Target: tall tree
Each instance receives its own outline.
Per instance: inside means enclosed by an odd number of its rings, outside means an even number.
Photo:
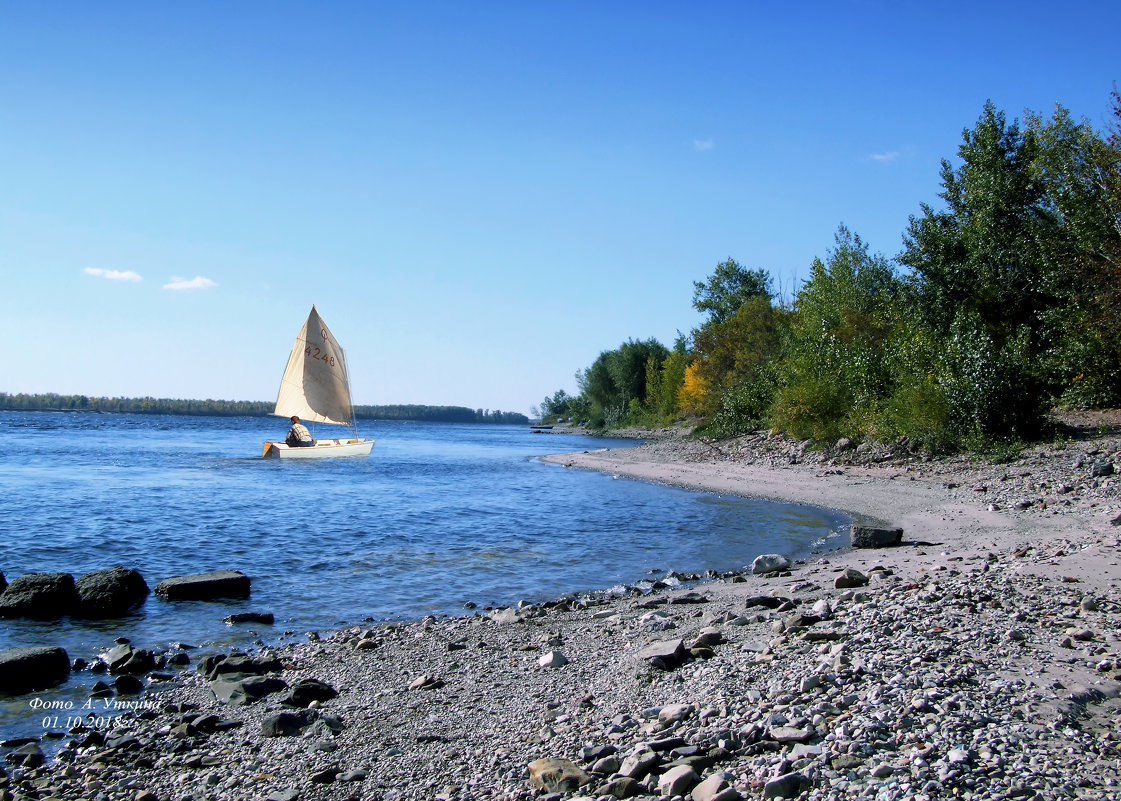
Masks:
[[[709,314],[709,322],[719,324],[731,318],[745,302],[754,297],[771,295],[771,278],[768,272],[760,268],[753,270],[745,268],[729,257],[726,261],[719,263],[706,282],[694,282],[693,305],[698,311]]]
[[[1017,123],[1006,124],[1005,115],[989,101],[973,130],[964,130],[958,154],[963,164],[955,170],[948,160],[942,162],[941,176],[946,210],[937,212],[923,203],[921,218],[911,217],[900,262],[915,269],[931,323],[947,333],[956,314],[964,308],[975,312],[998,343],[1016,334],[1020,325],[1037,326],[1040,313],[1054,301],[1045,288],[1044,244],[1053,239],[1057,221],[1045,203],[1045,188],[1032,167],[1040,149],[1034,131],[1021,131]]]

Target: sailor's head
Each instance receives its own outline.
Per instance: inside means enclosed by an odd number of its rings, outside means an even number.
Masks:
[[[300,422],[300,418],[298,416],[294,415],[289,419],[292,424],[296,424]]]

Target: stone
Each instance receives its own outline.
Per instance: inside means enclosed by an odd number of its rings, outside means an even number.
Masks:
[[[720,793],[729,788],[732,777],[731,773],[720,772],[709,776],[692,789],[690,796],[691,801],[713,801]]]
[[[243,613],[237,613],[226,617],[222,621],[230,624],[251,623],[257,623],[267,625],[273,625],[275,621],[275,615],[271,612],[247,612]]]
[[[326,683],[312,678],[299,680],[292,688],[290,694],[281,701],[286,705],[296,707],[306,708],[313,702],[324,702],[337,697],[338,693],[333,687]]]
[[[814,733],[812,729],[806,728],[800,728],[789,726],[778,726],[770,729],[767,733],[767,738],[779,742],[804,742],[809,739]]]
[[[852,524],[850,532],[851,547],[858,548],[878,548],[896,545],[902,542],[903,528],[885,528]]]
[[[45,765],[45,756],[37,742],[32,742],[21,746],[7,755],[7,760],[12,763],[27,768],[37,768]]]
[[[156,661],[153,653],[145,649],[136,649],[127,643],[122,643],[111,649],[106,656],[109,672],[115,674],[131,674],[138,675],[147,673],[155,669]]]
[[[30,647],[0,651],[0,693],[9,694],[20,694],[34,690],[45,689],[61,683],[67,679],[70,673],[70,661],[66,651],[59,647]]]
[[[834,579],[834,587],[838,589],[843,589],[854,588],[867,585],[869,582],[869,578],[859,571],[852,568],[846,568]]]
[[[124,674],[117,677],[114,681],[113,685],[117,694],[136,695],[143,691],[145,686],[143,680],[131,674]]]
[[[643,792],[643,787],[635,779],[628,777],[618,777],[598,786],[595,790],[596,797],[608,796],[613,798],[622,799],[630,798],[638,795]]]
[[[692,704],[685,704],[672,704],[662,707],[658,714],[658,719],[664,723],[674,723],[679,722],[688,718],[693,714],[694,708]]]
[[[792,564],[791,560],[786,556],[779,554],[763,554],[754,559],[751,566],[751,572],[755,575],[770,573],[789,569]]]
[[[806,777],[799,773],[793,772],[774,778],[766,783],[763,790],[763,798],[795,798],[801,793],[803,789],[809,787],[811,783]]]
[[[654,667],[664,670],[671,670],[680,664],[685,657],[686,651],[683,640],[675,639],[652,643],[641,650],[638,654],[639,659],[645,661]]]
[[[262,723],[262,736],[269,737],[296,736],[318,719],[318,714],[313,710],[302,710],[298,712],[281,712],[265,717]]]
[[[278,677],[255,676],[241,677],[237,674],[226,674],[210,682],[210,688],[217,700],[237,706],[248,705],[269,695],[287,689],[288,684]]]
[[[659,778],[658,789],[662,796],[680,796],[692,790],[699,782],[699,777],[692,767],[685,765],[678,765],[669,769]]]
[[[1113,475],[1115,471],[1114,463],[1110,462],[1104,461],[1100,461],[1093,464],[1091,470],[1091,477],[1105,477]]]
[[[573,792],[590,781],[590,776],[573,763],[567,760],[555,758],[543,758],[531,762],[528,767],[530,785],[550,793],[564,793]]]
[[[508,624],[522,622],[523,617],[515,608],[505,608],[492,611],[489,617],[496,622],[504,624]]]
[[[285,788],[283,789],[271,791],[265,801],[297,801],[300,797],[299,791],[292,788]]]
[[[445,682],[443,680],[427,675],[422,675],[413,680],[408,687],[409,690],[428,690],[437,689],[444,686]]]
[[[763,607],[771,609],[776,609],[789,601],[787,599],[780,597],[768,595],[749,596],[745,601],[745,608],[759,607]]]
[[[172,577],[160,582],[155,589],[156,594],[168,600],[207,600],[221,598],[248,598],[250,594],[250,578],[238,570],[221,570],[200,574]]]
[[[3,593],[7,586],[7,582],[3,572],[0,572],[0,594]]]
[[[72,575],[67,573],[35,573],[24,575],[12,580],[6,587],[0,598],[0,618],[17,618],[52,619],[72,614],[78,604],[78,596]]]
[[[658,753],[649,748],[641,748],[626,757],[623,761],[618,771],[620,775],[641,781],[652,770],[661,763],[662,759]]]
[[[537,661],[538,667],[549,668],[558,668],[568,664],[569,660],[565,657],[563,653],[557,650],[550,650],[541,656]]]
[[[723,635],[719,628],[711,627],[707,627],[701,630],[691,646],[691,648],[707,648],[724,643]]]
[[[150,593],[150,589],[140,573],[134,569],[127,569],[119,565],[109,569],[89,572],[83,575],[76,581],[75,586],[78,596],[78,604],[74,616],[89,619],[100,619],[122,617],[142,605]]]

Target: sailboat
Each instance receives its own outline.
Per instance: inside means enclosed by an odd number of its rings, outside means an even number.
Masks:
[[[277,400],[273,415],[289,418],[296,415],[306,422],[345,426],[350,429],[350,436],[328,439],[316,439],[314,446],[292,447],[283,442],[264,442],[263,458],[315,458],[369,455],[375,440],[359,438],[353,412],[348,372],[343,351],[313,305],[310,314],[297,336],[282,378]]]

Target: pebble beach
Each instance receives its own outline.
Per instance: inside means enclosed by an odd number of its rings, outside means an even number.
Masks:
[[[465,609],[463,616],[310,633],[299,643],[197,660],[187,651],[162,656],[185,665],[168,690],[104,696],[97,703],[135,705],[108,725],[94,717],[60,732],[63,748],[51,759],[35,741],[13,749],[0,780],[0,798],[165,801],[172,799],[440,799],[642,799],[710,801],[741,799],[1121,799],[1121,478],[1121,425],[1108,417],[1069,421],[1062,435],[999,464],[975,457],[931,459],[898,447],[839,442],[823,449],[764,433],[716,443],[665,432],[638,448],[563,453],[546,458],[560,469],[592,469],[627,478],[839,509],[868,524],[903,528],[903,542],[891,548],[830,550],[758,574],[750,569],[700,576],[663,573],[624,591],[583,594],[500,609]]]

